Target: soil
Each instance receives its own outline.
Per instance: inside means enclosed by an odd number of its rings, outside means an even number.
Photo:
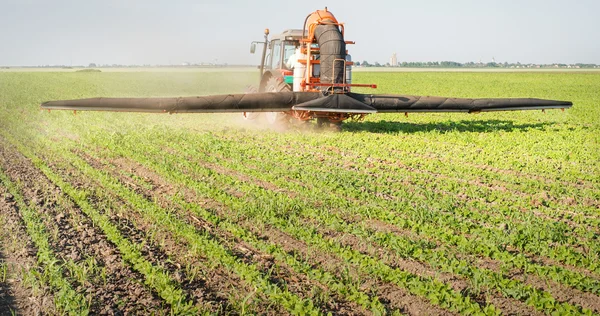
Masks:
[[[426,299],[411,294],[395,285],[378,282],[369,281],[369,276],[361,275],[355,271],[349,271],[358,279],[367,281],[362,286],[368,293],[373,292],[388,306],[392,309],[398,309],[403,312],[412,315],[452,315],[453,313],[430,304]],[[289,253],[297,253],[311,262],[314,262],[326,270],[341,277],[340,268],[345,265],[340,259],[323,252],[310,248],[302,242],[274,228],[257,226],[256,223],[239,223],[245,228],[250,230],[257,235],[260,239],[271,240],[280,245]],[[324,306],[324,312],[331,311],[335,314],[354,314],[361,309],[353,303],[338,299],[334,305]],[[169,185],[167,181],[142,166],[128,170],[143,170],[139,175],[144,175],[144,179],[152,182],[154,187],[164,188]],[[284,277],[279,277],[286,282],[291,290],[302,283],[311,284],[304,276],[288,271]],[[265,254],[262,254],[243,242],[237,241],[237,246],[230,246],[234,249],[238,248],[240,254],[252,257],[255,261],[256,257],[265,258]],[[226,217],[233,215],[231,211],[222,206],[218,206],[213,202],[212,204],[216,211]],[[237,176],[235,172],[222,167],[214,170],[232,176]],[[262,180],[258,185],[264,188],[276,188],[276,186]],[[120,167],[131,166],[132,162],[124,163],[123,159],[118,159]],[[197,220],[199,227],[206,227],[207,223]],[[243,179],[255,183],[251,177],[247,176]],[[281,189],[277,189],[277,192],[288,193]],[[192,197],[192,193],[184,195]],[[324,285],[314,285],[324,288]],[[311,288],[307,287],[305,291]]]
[[[465,280],[452,274],[442,273],[423,264],[410,260],[405,260],[381,249],[374,252],[371,250],[379,248],[375,245],[372,247],[367,247],[364,242],[349,234],[344,234],[343,238],[335,239],[352,248],[379,258],[393,258],[393,261],[388,262],[390,266],[422,276],[436,278],[443,282],[448,284],[455,290],[459,292],[464,292],[470,287],[469,283]],[[484,304],[486,301],[494,305],[505,313],[514,315],[527,314],[535,315],[540,313],[533,308],[520,301],[505,297],[490,288],[489,290],[483,292],[486,296],[476,297],[472,297],[474,301]],[[257,179],[251,176],[247,175],[240,176],[239,172],[220,166],[215,167],[211,164],[203,161],[194,160],[200,164],[219,173],[234,177],[241,181],[253,183],[260,187],[285,194],[292,198],[297,195],[293,192],[280,188],[263,180]],[[397,233],[414,235],[412,232],[404,231],[399,232],[395,227],[392,232]],[[578,304],[581,300],[568,299],[563,296],[564,300],[573,303]],[[378,229],[382,229],[381,223],[373,223]],[[312,223],[312,227],[319,227],[318,223]],[[351,240],[351,242],[345,244],[344,238]],[[329,231],[325,234],[329,234],[338,235],[334,232]],[[226,157],[219,157],[219,159],[226,159]],[[237,196],[243,196],[240,192]],[[384,229],[390,229],[389,225]],[[493,292],[496,295],[488,295]]]
[[[5,187],[0,184],[0,263],[6,266],[6,274],[0,268],[0,315],[10,315],[14,312],[21,315],[43,315],[55,313],[53,301],[54,299],[50,289],[42,284],[34,286],[25,281],[27,270],[40,270],[36,262],[36,256],[37,250],[27,234],[24,224],[19,215],[19,209],[14,200],[12,194],[8,193]]]
[[[552,293],[571,293],[571,295],[559,295],[561,301],[582,305],[592,310],[596,310],[594,306],[595,302],[599,299],[596,295],[579,291],[557,283],[549,281],[550,282],[545,284],[554,284]],[[377,220],[373,220],[361,219],[359,215],[352,218],[345,216],[344,210],[335,210],[348,222],[362,222],[378,231],[391,232],[420,239],[419,236],[415,236],[414,232],[405,230],[401,230],[394,226]],[[570,265],[542,256],[528,255],[532,261],[545,266],[557,266],[569,270],[578,272],[589,278],[598,280],[595,273],[583,268]],[[515,307],[509,298],[506,302],[501,302],[505,298],[496,298],[494,304],[504,306],[512,310]],[[482,258],[486,263],[483,267],[493,265],[497,268],[493,270],[499,273],[498,262],[488,258]],[[239,172],[234,172],[221,168],[216,171],[236,177]],[[237,177],[242,181],[257,183],[257,180],[248,176],[242,177]],[[537,287],[545,282],[534,284],[526,281],[537,279],[533,276],[530,278],[525,278],[525,283]],[[286,193],[291,197],[297,196],[289,194],[286,189],[278,188],[277,191]],[[258,185],[264,188],[270,187],[259,182]],[[548,285],[540,287],[545,290],[551,289]],[[253,170],[257,167],[251,166],[247,166]],[[523,306],[524,309],[531,309],[527,306]],[[219,159],[227,159],[227,157],[219,157]],[[351,197],[345,196],[343,197],[351,200]],[[301,186],[308,187],[304,184],[300,183]],[[472,261],[474,256],[469,256]],[[289,182],[295,179],[288,179]],[[520,302],[516,305],[523,304]],[[531,310],[532,314],[535,311]]]
[[[244,286],[239,278],[220,268],[213,269],[206,266],[207,258],[193,255],[187,248],[186,242],[166,233],[154,224],[148,221],[118,196],[109,192],[97,192],[97,183],[78,174],[76,170],[64,171],[60,173],[67,179],[73,180],[80,179],[79,187],[93,192],[92,196],[96,203],[107,204],[111,207],[105,207],[101,209],[126,238],[142,247],[142,255],[153,264],[161,267],[168,272],[175,281],[179,283],[193,303],[216,312],[232,312],[229,300],[236,299],[240,301],[245,298],[242,294],[248,294],[252,291]],[[107,170],[108,166],[84,153],[79,152],[84,159],[97,169]],[[135,186],[135,179],[121,176],[128,187],[135,187],[135,191],[143,191],[142,187]],[[188,266],[201,267],[201,275],[190,275],[185,271]],[[247,289],[242,293],[237,293],[242,289]],[[165,187],[160,189],[169,189]]]
[[[150,310],[160,313],[167,313],[166,304],[144,285],[142,276],[130,268],[122,259],[119,251],[114,245],[107,241],[106,237],[83,213],[26,158],[17,151],[4,140],[0,140],[2,144],[0,151],[0,164],[13,183],[28,183],[22,189],[21,193],[28,204],[39,212],[51,237],[50,245],[58,259],[64,262],[71,261],[81,265],[86,260],[95,261],[99,270],[104,269],[106,278],[99,276],[100,271],[91,274],[83,284],[79,283],[74,276],[66,276],[73,288],[79,293],[83,293],[91,304],[91,312],[98,314],[120,314],[143,313]]]
[[[124,158],[113,159],[109,163],[105,164],[87,155],[86,160],[97,167],[103,166],[105,171],[109,171],[123,183],[127,183],[130,188],[166,209],[175,210],[191,224],[195,226],[199,231],[206,231],[217,238],[221,244],[225,245],[238,259],[248,264],[255,264],[262,273],[269,276],[269,280],[274,284],[284,285],[291,292],[302,298],[312,299],[325,313],[330,312],[340,315],[353,315],[369,313],[356,304],[345,300],[334,293],[330,293],[330,300],[319,302],[314,298],[314,292],[319,294],[330,292],[326,286],[295,272],[283,262],[275,261],[273,257],[236,238],[227,232],[222,230],[208,222],[195,216],[189,211],[181,209],[166,198],[167,192],[182,192],[187,201],[222,212],[225,207],[214,201],[202,199],[190,192],[186,192],[185,188],[177,188],[143,166]],[[181,243],[166,243],[170,245],[164,248],[176,254],[186,253],[185,247],[181,247]],[[116,171],[123,170],[135,175],[135,179]],[[231,287],[248,288],[243,284],[235,284]],[[160,239],[169,241],[172,237],[162,235]],[[215,284],[226,284],[225,280],[221,280]],[[150,185],[139,185],[140,180]],[[264,309],[259,313],[267,313],[268,309]]]
[[[178,219],[194,226],[197,232],[216,240],[241,262],[254,266],[273,284],[284,287],[300,298],[311,300],[323,312],[338,315],[363,315],[371,312],[337,294],[325,284],[320,283],[240,239],[171,200],[173,196],[182,197],[184,201],[198,205],[219,217],[237,219],[236,225],[250,232],[262,241],[278,245],[289,254],[341,279],[351,277],[365,293],[375,296],[390,310],[396,309],[408,315],[450,315],[454,313],[431,304],[426,298],[411,294],[407,290],[365,274],[359,267],[346,262],[330,252],[312,247],[274,227],[243,216],[216,201],[199,196],[189,189],[171,183],[150,169],[127,158],[96,158],[102,155],[101,150],[95,152],[75,150],[76,154],[97,170],[104,171],[147,200],[176,215]],[[96,270],[82,283],[67,271],[64,276],[78,292],[83,293],[90,302],[93,314],[119,314],[168,313],[169,306],[144,284],[144,277],[129,266],[118,250],[77,206],[37,168],[14,148],[0,137],[0,167],[13,183],[27,183],[19,188],[27,204],[38,212],[48,232],[51,247],[59,260],[82,265],[91,260],[110,277],[103,281]],[[84,177],[76,168],[47,159],[46,164],[65,181],[89,193],[88,200],[114,224],[125,238],[139,246],[145,259],[166,270],[193,303],[217,313],[236,314],[241,301],[247,301],[252,314],[286,314],[282,307],[272,303],[265,294],[256,294],[253,287],[232,272],[193,250],[193,245],[139,213],[130,203],[112,192],[104,192],[95,180]],[[307,226],[316,227],[321,235],[342,245],[378,259],[390,267],[440,281],[481,304],[492,304],[506,314],[540,314],[525,303],[504,297],[493,290],[485,289],[479,294],[472,294],[470,281],[457,275],[440,272],[426,264],[405,258],[384,247],[366,242],[355,235],[332,231],[307,218]],[[0,262],[37,269],[35,251],[19,216],[19,210],[11,196],[0,185]],[[0,281],[0,315],[15,310],[23,314],[52,314],[54,306],[50,288],[33,289],[25,282],[16,269],[11,269],[9,278]],[[517,272],[509,277],[549,292],[559,300],[600,312],[598,296],[578,291],[563,285],[530,277],[525,278]],[[212,163],[199,161],[202,166],[270,191],[284,194],[298,200],[298,194],[268,181]],[[342,210],[336,210],[347,223],[363,223],[370,229],[419,239],[416,233],[376,220],[369,220]],[[472,263],[476,266],[498,271],[499,263],[483,258]],[[229,194],[242,200],[252,198],[233,187],[225,188]],[[393,196],[380,196],[385,199]]]

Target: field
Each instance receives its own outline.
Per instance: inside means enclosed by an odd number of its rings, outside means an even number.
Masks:
[[[241,115],[177,115],[39,111],[41,101],[102,96],[184,96],[241,92],[259,76],[249,70],[224,73],[199,71],[79,73],[71,72],[0,72],[0,313],[43,314],[198,314],[406,314],[411,315],[600,314],[600,72],[469,73],[445,72],[355,73],[354,82],[379,84],[377,92],[465,97],[534,97],[574,101],[572,110],[464,114],[375,114],[360,122],[345,122],[341,132],[291,129],[283,132],[242,122]]]

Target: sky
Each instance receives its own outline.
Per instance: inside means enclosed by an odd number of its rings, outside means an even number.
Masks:
[[[289,28],[302,28],[305,17],[310,13],[327,6],[340,22],[345,22],[346,39],[357,43],[348,47],[353,60],[386,63],[395,52],[399,61],[427,61],[488,62],[495,58],[496,62],[523,63],[600,63],[600,0],[496,0],[457,0],[387,1],[369,0],[302,1],[174,0],[167,1],[143,0],[0,0],[0,66],[74,65],[103,64],[180,64],[184,62],[199,63],[259,64],[260,50],[254,55],[249,53],[250,42],[262,40],[264,28],[269,28],[273,34]]]

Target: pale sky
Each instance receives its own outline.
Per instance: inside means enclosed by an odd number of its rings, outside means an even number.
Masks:
[[[278,33],[288,28],[301,28],[305,18],[310,12],[327,6],[346,27],[346,39],[358,42],[347,47],[354,60],[386,63],[393,52],[397,53],[398,61],[475,61],[489,62],[494,56],[497,62],[546,63],[600,63],[600,0],[508,0],[496,1],[482,0],[366,1],[362,0],[310,1],[270,0],[266,1],[118,0],[0,0],[0,66],[70,65],[105,64],[171,64],[209,62],[236,64],[259,64],[260,52],[254,55],[249,54],[250,41],[261,40],[264,28],[270,28],[272,33]]]

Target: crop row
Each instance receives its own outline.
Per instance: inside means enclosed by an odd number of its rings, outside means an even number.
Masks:
[[[512,246],[528,253],[548,256],[569,264],[588,268],[594,271],[598,269],[597,257],[600,251],[596,242],[596,233],[586,232],[587,238],[569,237],[568,227],[554,222],[549,222],[513,209],[510,205],[493,207],[499,213],[483,212],[490,206],[476,202],[458,203],[453,196],[459,192],[436,194],[431,184],[440,184],[433,178],[421,179],[402,169],[394,170],[396,177],[384,176],[378,181],[373,174],[358,174],[354,170],[347,171],[330,164],[330,160],[320,162],[314,173],[306,173],[301,166],[295,166],[286,155],[271,154],[268,150],[257,149],[253,151],[235,150],[230,146],[241,146],[237,144],[231,145],[219,139],[214,139],[192,149],[191,156],[199,154],[192,150],[205,148],[207,152],[214,152],[216,147],[227,151],[229,158],[234,159],[236,164],[243,164],[242,160],[249,155],[267,163],[258,164],[270,171],[278,171],[273,167],[282,164],[287,165],[285,172],[289,177],[299,178],[301,182],[321,187],[330,191],[340,191],[354,198],[370,201],[381,200],[381,207],[397,207],[407,204],[395,202],[409,195],[411,201],[421,199],[433,209],[431,214],[450,212],[444,220],[458,221],[462,232],[473,234],[482,230],[493,234],[493,240],[495,244]],[[305,156],[295,158],[306,164],[318,164],[313,157]],[[408,188],[404,182],[395,179],[404,179],[413,177],[414,181]],[[324,178],[324,171],[333,170],[337,176]],[[572,246],[580,247],[587,251],[587,255],[575,251]],[[381,194],[393,197],[392,201],[379,198]],[[414,191],[423,186],[422,196],[418,196]],[[514,217],[522,223],[506,222]],[[345,201],[336,200],[331,205],[339,205]],[[331,196],[325,193],[322,200],[326,200]],[[272,178],[278,178],[286,174],[280,174]],[[459,183],[453,186],[460,190]],[[482,223],[487,227],[480,227]],[[453,182],[449,180],[442,183]],[[438,218],[431,215],[432,219]]]
[[[432,279],[420,277],[401,270],[392,268],[382,263],[377,259],[343,247],[334,241],[325,239],[314,230],[306,231],[300,221],[293,226],[286,221],[284,227],[288,230],[283,230],[297,238],[324,251],[332,251],[348,262],[358,265],[363,273],[374,275],[386,282],[391,282],[406,288],[412,293],[425,296],[433,303],[438,304],[443,307],[465,312],[478,310],[487,313],[495,314],[495,307],[488,305],[481,309],[478,304],[454,291],[445,284]],[[236,210],[241,208],[246,212],[253,212],[264,215],[265,206],[269,205],[271,216],[268,220],[260,215],[255,219],[274,224],[274,220],[279,221],[279,226],[283,224],[282,219],[274,214],[272,212],[279,208],[276,199],[269,201],[265,195],[262,201],[252,204],[240,201],[214,187],[203,187],[210,192],[215,193],[220,192],[218,196],[210,196]],[[87,167],[83,163],[78,166],[91,172],[95,169]],[[116,185],[114,181],[106,180],[105,186]],[[61,158],[68,158],[67,152],[61,152]],[[50,147],[45,150],[52,150]],[[95,176],[101,178],[99,174]],[[231,204],[233,200],[236,204]]]
[[[37,254],[38,262],[44,270],[35,276],[37,280],[43,284],[47,284],[55,290],[55,304],[58,311],[70,314],[86,315],[89,311],[89,304],[82,295],[76,292],[68,281],[63,275],[65,271],[63,266],[54,253],[49,244],[49,237],[35,209],[26,203],[20,192],[20,184],[12,182],[4,172],[0,165],[0,184],[6,187],[8,191],[13,197],[19,208],[19,213],[25,225],[26,230],[37,249]]]
[[[102,214],[89,203],[85,194],[70,184],[64,181],[28,148],[17,141],[13,140],[9,135],[3,135],[16,146],[22,154],[29,158],[36,167],[41,170],[44,175],[58,187],[77,204],[86,215],[91,219],[93,223],[101,229],[111,243],[116,245],[125,261],[131,264],[134,269],[145,276],[145,283],[156,291],[171,307],[176,314],[187,313],[194,311],[194,307],[187,301],[182,291],[178,287],[175,281],[161,268],[154,265],[144,258],[139,245],[133,243],[123,236],[114,224],[111,223],[109,218]],[[40,231],[44,232],[44,227],[36,227]]]
[[[314,214],[316,221],[320,223],[326,223],[329,225],[335,225],[332,223],[340,223],[341,219],[329,214],[325,214],[321,211],[310,209],[310,206],[301,204],[302,205],[295,208],[299,208],[297,212],[309,212],[309,214]],[[243,184],[233,178],[228,180],[220,180],[227,182],[221,183],[216,182],[212,184],[211,188],[220,187],[231,187],[234,183],[236,187],[245,187],[248,192],[256,192],[261,189],[249,184]],[[203,168],[196,165],[191,165],[184,163],[180,162],[177,166],[163,171],[164,177],[169,176],[165,173],[178,174],[181,169],[185,167],[187,174],[191,173],[195,173],[199,172],[197,168]],[[528,290],[533,292],[528,293],[532,298],[532,302],[536,301],[538,292],[531,288],[526,286],[519,285],[518,282],[510,281],[510,286],[523,289],[527,292]],[[202,176],[203,182],[207,182],[207,177],[218,177],[214,173],[207,170],[208,171],[201,172]],[[265,196],[269,196],[267,200],[273,201],[274,200],[281,199],[280,195],[271,196],[268,192],[264,192]],[[143,148],[140,146],[141,151],[145,152],[144,156],[150,155],[153,151],[149,148]],[[163,158],[157,158],[163,163],[168,164],[168,160],[165,156],[164,152],[161,152],[160,156]],[[546,292],[541,299],[540,297],[540,301],[544,301],[549,299],[553,301],[551,297],[550,298]],[[194,185],[193,180],[188,180],[181,184],[188,186]],[[366,238],[371,235],[369,231],[364,231],[361,237]],[[344,226],[331,226],[332,229],[337,230],[339,229],[344,230]],[[121,150],[132,153],[132,148],[124,148]],[[264,210],[259,215],[268,215],[268,211]],[[134,153],[132,159],[142,159]],[[287,220],[291,220],[291,214],[287,213],[286,212]],[[119,152],[120,149],[110,148],[121,154],[124,152]],[[161,164],[155,165],[152,166],[155,168],[161,168]],[[428,259],[430,262],[434,262],[433,255]],[[294,203],[290,203],[282,201],[282,205],[292,204]],[[455,265],[459,265],[461,261],[456,261]],[[507,294],[512,295],[519,297],[520,294]],[[405,243],[406,245],[412,241],[406,240]],[[184,177],[187,175],[181,175],[181,174],[177,177]],[[269,223],[271,223],[266,219],[262,219]],[[403,249],[397,253],[403,253]],[[449,262],[445,262],[441,265],[447,264]],[[504,283],[502,286],[498,285],[499,288],[505,285]],[[176,177],[173,181],[178,181]],[[352,231],[352,233],[357,233],[356,231]],[[147,161],[144,163],[152,163]],[[259,196],[258,199],[263,200]],[[224,176],[218,176],[222,177],[228,178]],[[568,309],[570,307],[563,307]],[[443,257],[442,255],[437,257]],[[455,270],[450,272],[456,272]],[[390,246],[388,245],[382,245],[385,246]],[[223,201],[224,203],[227,201]],[[295,237],[299,238],[298,236]]]
[[[192,230],[193,222],[187,219],[192,213],[195,220],[199,219],[208,223],[213,227],[224,232],[262,252],[273,256],[278,263],[291,267],[295,273],[304,274],[309,278],[325,285],[343,298],[357,303],[365,309],[380,313],[397,313],[397,310],[388,310],[377,297],[369,295],[359,288],[357,281],[351,275],[345,274],[341,276],[336,276],[336,271],[328,271],[314,266],[314,264],[298,257],[294,253],[289,253],[280,245],[272,241],[268,243],[263,236],[257,236],[256,233],[264,230],[257,228],[260,223],[254,222],[242,224],[233,212],[224,210],[216,211],[203,208],[196,203],[185,200],[182,196],[176,194],[167,199],[171,203],[169,209],[177,219],[185,223]],[[154,196],[149,200],[132,192],[125,194],[118,194],[124,201],[128,201],[132,206],[141,205],[145,208],[165,209],[165,206],[158,206]],[[123,183],[114,183],[118,188],[118,192],[124,193],[128,190]],[[114,167],[104,166],[111,169],[110,173],[114,176],[122,172]],[[177,230],[164,227],[169,233],[178,234]],[[99,171],[87,169],[97,178]],[[93,151],[86,151],[87,155],[94,155]],[[226,242],[222,237],[217,240],[222,243]],[[106,188],[105,183],[98,183],[101,187]],[[232,218],[236,218],[238,222],[233,221]],[[211,231],[214,236],[218,234]],[[190,242],[190,246],[196,244]],[[302,311],[299,307],[298,312]]]
[[[198,153],[194,153],[192,154],[196,154]]]
[[[461,234],[474,234],[483,230],[467,224],[454,218],[454,214],[443,214],[436,210],[429,210],[425,212],[416,212],[406,219],[408,214],[411,209],[409,204],[383,204],[381,209],[370,207],[362,207],[364,214],[370,217],[377,216],[392,224],[412,229],[418,232],[427,231],[427,235],[433,236],[438,240],[458,246],[459,250],[475,254],[481,254],[506,263],[508,267],[515,267],[523,270],[528,273],[535,273],[543,277],[549,278],[559,282],[574,286],[579,289],[597,293],[598,283],[577,273],[573,273],[560,267],[544,266],[532,262],[522,255],[514,255],[501,246],[507,242],[502,239],[504,232],[493,233],[492,235],[488,232],[482,236],[489,236],[489,241],[469,238]],[[315,185],[321,190],[331,185],[315,174],[318,180],[303,178],[305,183],[312,183],[312,187],[308,188],[307,197],[317,201],[331,203],[325,206],[336,207],[343,205],[354,209],[361,205],[348,205],[347,201],[334,200],[329,202],[332,197],[329,191],[322,194],[315,193]],[[292,186],[293,183],[284,179],[286,173],[294,175],[300,174],[304,177],[307,173],[292,167],[287,167],[279,172],[267,162],[264,166],[269,169],[269,173],[265,172],[255,172],[256,176],[269,177],[271,181],[276,181],[284,187],[291,187],[292,191],[305,190],[300,186]],[[274,161],[274,165],[278,164],[277,157],[260,158],[264,161]],[[405,211],[398,213],[383,211],[387,209],[405,209]],[[225,159],[215,158],[220,163],[227,163]],[[232,162],[233,169],[242,162]],[[191,156],[201,155],[201,152],[193,152]],[[216,146],[224,147],[224,142],[219,142]],[[441,214],[445,216],[440,220],[435,217]],[[440,225],[447,227],[441,230]],[[202,157],[209,160],[214,158]],[[235,152],[231,151],[233,157]],[[243,172],[253,172],[251,170]]]
[[[271,300],[287,308],[291,313],[312,314],[317,312],[311,301],[300,299],[286,290],[280,289],[277,285],[270,283],[266,277],[260,274],[254,266],[250,266],[238,260],[224,249],[218,241],[210,239],[210,236],[201,233],[197,233],[194,227],[175,218],[173,214],[145,200],[140,196],[122,186],[108,175],[94,169],[80,160],[69,160],[86,175],[98,180],[103,186],[104,190],[112,191],[131,203],[134,209],[144,210],[143,214],[147,220],[162,224],[169,223],[166,227],[169,231],[182,237],[192,246],[193,251],[202,253],[204,257],[208,257],[218,261],[222,265],[232,270],[246,281],[252,284],[259,293],[267,294]],[[85,192],[78,190],[73,191],[72,187],[59,178],[55,178],[45,165],[41,165],[40,168],[54,181],[70,195],[72,195],[83,210],[89,207],[88,202],[76,195],[85,195]],[[377,308],[377,299],[370,301],[367,296],[356,289],[349,287],[337,285],[338,290],[359,296],[355,298],[368,308],[383,309],[381,305]],[[69,158],[68,152],[60,152],[61,158]],[[174,309],[181,312],[190,308],[185,305],[186,309]],[[303,263],[304,268],[310,267],[309,263]],[[325,275],[331,282],[331,276]],[[40,162],[34,155],[35,162]]]
[[[538,198],[540,192],[548,191],[547,195],[536,208],[551,214],[569,218],[570,214],[575,214],[573,220],[586,224],[590,227],[597,228],[599,222],[595,216],[585,216],[586,212],[592,215],[597,215],[597,208],[592,205],[584,207],[578,204],[572,205],[559,204],[552,196],[589,196],[590,200],[597,200],[597,190],[593,188],[570,188],[559,182],[544,183],[509,174],[500,173],[480,168],[474,168],[467,162],[449,155],[439,159],[436,155],[426,155],[414,153],[411,149],[384,151],[380,148],[370,149],[369,154],[365,155],[363,149],[349,148],[345,143],[334,140],[329,145],[322,142],[312,143],[303,142],[292,138],[286,138],[284,142],[288,145],[279,153],[293,156],[300,161],[308,158],[307,165],[315,161],[310,159],[313,155],[329,164],[334,163],[329,168],[337,168],[350,167],[353,173],[367,174],[371,176],[376,175],[384,179],[404,178],[411,173],[418,173],[412,176],[425,177],[429,180],[438,178],[432,183],[442,182],[453,191],[468,189],[471,196],[481,196],[488,201],[509,203],[515,209],[523,208],[531,209],[531,198]],[[252,147],[264,147],[265,141],[258,137],[252,139],[247,143],[238,143],[234,135],[218,134],[214,136],[236,145],[237,151],[245,151]],[[562,208],[559,212],[555,208]]]
[[[355,204],[350,204],[343,198],[335,200],[329,204],[328,199],[334,197],[335,190],[330,189],[337,187],[329,183],[321,185],[324,181],[317,181],[305,172],[292,166],[278,172],[274,166],[283,163],[275,157],[260,157],[261,160],[270,162],[254,165],[250,164],[252,168],[244,168],[243,172],[250,173],[257,177],[273,182],[294,192],[307,191],[306,198],[313,198],[315,202],[324,203],[331,208],[341,205],[353,209],[357,208],[363,203]],[[567,270],[556,267],[545,267],[529,262],[525,258],[515,257],[504,251],[504,256],[494,255],[494,253],[502,250],[502,246],[490,248],[494,245],[493,239],[489,244],[479,245],[480,241],[470,241],[473,246],[467,248],[482,248],[474,254],[482,254],[497,259],[502,259],[513,263],[516,258],[518,263],[510,264],[530,272],[535,271],[542,276],[550,274],[554,280],[575,286],[580,289],[597,293],[598,282],[582,281],[585,277],[577,273],[571,273]],[[237,156],[231,155],[232,161],[212,154],[207,155],[203,152],[196,151],[190,155],[198,159],[226,164],[231,168],[240,170],[240,166],[249,164],[240,162]],[[426,214],[417,214],[412,223],[402,225],[402,227],[410,227],[414,230],[419,230],[423,220],[431,218],[430,222],[434,223],[438,226],[444,223],[454,224],[461,219],[447,217],[437,223],[433,222],[436,218],[432,214],[436,214],[435,210]],[[480,228],[473,225],[467,226],[463,224],[469,222],[468,218],[477,218],[480,214],[473,212],[467,212],[462,223],[467,236],[476,234]],[[300,175],[300,183],[311,184],[308,188],[304,185],[294,185],[294,181],[290,181],[286,174]],[[381,203],[380,207],[393,209],[410,207],[405,204]],[[383,213],[383,217],[391,217],[385,221],[394,223],[390,213]],[[366,216],[373,216],[378,210],[373,210]],[[493,223],[490,217],[481,218],[482,223],[487,219]],[[527,226],[519,225],[518,229],[527,229]],[[375,197],[368,199],[364,196],[364,200],[374,201]],[[541,235],[529,234],[539,239]],[[402,192],[402,187],[398,187],[398,191]],[[402,216],[407,212],[403,212],[397,216]],[[548,229],[548,226],[540,226],[544,229]],[[561,232],[553,232],[556,236]],[[504,240],[499,245],[506,244]],[[396,224],[403,223],[396,220]],[[465,243],[459,241],[458,245]],[[464,208],[459,210],[465,212]],[[439,232],[433,235],[438,236]],[[414,195],[411,200],[415,200]],[[387,201],[382,198],[382,202]],[[572,282],[567,281],[572,278]],[[453,217],[457,215],[452,213]]]

